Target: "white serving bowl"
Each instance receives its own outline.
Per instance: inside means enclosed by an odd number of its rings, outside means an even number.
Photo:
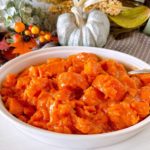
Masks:
[[[137,124],[131,127],[121,130],[109,133],[100,134],[92,135],[71,135],[52,132],[31,126],[19,120],[9,113],[4,106],[2,101],[0,99],[0,113],[3,117],[7,118],[9,122],[7,123],[10,123],[19,129],[26,134],[30,135],[36,139],[53,146],[59,147],[71,150],[72,149],[82,149],[80,150],[88,149],[92,149],[105,146],[111,145],[125,140],[135,135],[144,129],[150,122],[150,116],[149,116],[145,119]],[[150,65],[149,65],[142,61],[141,60],[129,55],[115,51],[100,48],[80,47],[52,47],[54,48],[49,48],[29,53],[18,57],[10,61],[4,65],[0,68],[0,84],[4,80],[7,74],[12,73],[18,73],[31,65],[39,64],[43,62],[47,59],[51,57],[66,57],[70,55],[82,52],[85,52],[94,53],[102,57],[105,57],[117,60],[125,64],[138,68],[142,69],[146,68],[150,68]]]

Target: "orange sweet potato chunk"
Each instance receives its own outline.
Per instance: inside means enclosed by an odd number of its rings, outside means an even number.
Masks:
[[[74,125],[77,130],[83,134],[98,133],[102,133],[103,131],[102,127],[99,125],[95,126],[95,124],[90,120],[82,118],[75,116],[74,117]]]
[[[10,112],[14,115],[18,116],[22,114],[24,109],[21,103],[15,99],[13,98],[8,98],[7,102],[8,100],[7,104],[8,102],[8,108]]]
[[[16,82],[16,75],[14,74],[9,74],[9,76],[8,74],[4,83],[3,81],[3,87],[8,87],[8,88],[12,86],[15,86]]]
[[[84,73],[88,75],[95,76],[99,74],[104,72],[100,65],[100,63],[96,61],[89,61],[85,63],[84,66]]]
[[[39,94],[42,90],[44,88],[49,85],[49,80],[45,78],[32,78],[32,79],[29,84],[26,88],[24,92],[24,95],[28,98],[33,97],[37,94]]]
[[[58,79],[58,87],[61,89],[66,87],[75,88],[80,88],[84,90],[85,89],[89,86],[87,80],[81,75],[76,73],[70,72],[66,72],[64,73],[63,73],[59,75],[57,81]]]
[[[108,75],[99,75],[99,77],[98,75],[94,81],[93,81],[92,85],[100,91],[104,93],[105,97],[106,98],[110,98],[112,100],[117,101],[121,101],[121,100],[125,94],[126,92],[126,90],[122,83],[118,80],[112,76]]]
[[[145,86],[141,88],[140,92],[140,96],[142,100],[149,102],[150,105],[150,86]]]
[[[63,62],[55,62],[53,63],[40,65],[38,68],[39,74],[40,77],[44,77],[56,75],[65,71],[65,66]]]
[[[119,79],[120,81],[124,86],[129,94],[135,96],[137,93],[138,88],[136,83],[135,80],[134,80],[127,75],[122,75]]]
[[[67,59],[71,61],[73,65],[81,66],[85,65],[83,64],[89,61],[98,61],[99,59],[95,54],[85,53],[79,53],[79,54],[68,57],[70,58]]]
[[[140,74],[142,75],[138,75],[138,76],[142,82],[146,85],[148,85],[149,84],[150,86],[150,74]]]
[[[24,77],[18,77],[16,85],[17,90],[18,89],[25,89],[29,84],[31,80],[31,78],[27,76],[22,76]]]
[[[85,53],[81,53],[68,57],[68,61],[73,65],[69,68],[69,71],[74,72],[80,73],[83,69],[84,68],[84,64],[89,61],[98,61],[99,59],[95,54]]]
[[[139,117],[136,111],[132,109],[130,105],[127,103],[123,102],[121,103],[115,104],[109,107],[107,111],[108,111],[108,115],[112,123],[113,128],[119,130],[117,129],[122,129],[133,125],[137,123],[139,121]]]
[[[92,87],[89,87],[89,88],[85,90],[84,94],[81,99],[88,105],[97,105],[101,103],[101,102],[104,98],[104,97],[103,93],[102,93],[96,89]]]
[[[43,89],[38,97],[37,104],[36,105],[37,109],[44,108],[49,108],[52,101],[53,101],[52,97],[50,93],[44,90]]]
[[[127,75],[127,72],[124,66],[121,64],[113,60],[104,60],[101,62],[101,66],[103,69],[105,71],[109,74],[117,78],[119,78],[124,75]]]
[[[140,89],[143,85],[140,79],[136,76],[131,76],[131,78],[135,83],[137,88]]]
[[[54,99],[62,101],[67,101],[75,98],[75,96],[73,92],[73,91],[70,90],[66,88],[62,89],[61,89],[54,93],[53,95]]]
[[[148,102],[140,101],[135,101],[131,103],[131,107],[135,110],[141,119],[145,118],[148,114],[149,115],[150,110],[149,105],[149,103]]]

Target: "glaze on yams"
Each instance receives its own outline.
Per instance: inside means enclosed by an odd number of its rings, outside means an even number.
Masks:
[[[109,132],[129,127],[139,122],[149,115],[150,111],[150,74],[146,74],[135,76],[129,76],[124,66],[121,64],[113,60],[103,60],[93,54],[85,53],[81,53],[69,57],[65,59],[61,58],[49,58],[46,63],[39,65],[29,67],[19,74],[9,74],[6,78],[2,85],[1,91],[2,99],[9,112],[21,120],[31,125],[48,130],[61,133],[78,134],[93,134]]]

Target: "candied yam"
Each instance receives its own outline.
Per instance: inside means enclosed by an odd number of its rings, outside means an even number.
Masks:
[[[22,114],[23,112],[23,107],[21,103],[20,104],[18,100],[17,102],[17,100],[13,98],[10,98],[6,101],[8,101],[8,108],[10,112],[14,115],[18,116]]]
[[[68,72],[70,72],[81,73],[83,69],[83,67],[77,66],[71,66],[68,68]]]
[[[149,103],[148,102],[140,101],[135,101],[131,103],[131,107],[135,110],[141,119],[145,118],[148,114],[149,116],[150,110]]]
[[[91,121],[87,119],[81,118],[76,116],[75,115],[73,119],[74,127],[83,134],[87,134],[94,133],[92,134],[98,133],[102,133],[103,131],[102,127],[99,125],[95,126],[95,124]]]
[[[57,125],[66,126],[70,127],[71,129],[72,123],[70,119],[70,115],[73,110],[70,104],[69,103],[65,103],[63,104],[59,102],[61,101],[55,101],[50,107],[50,120],[48,124],[49,127]]]
[[[63,116],[70,115],[70,114],[72,110],[72,109],[69,103],[64,103],[66,104],[59,104],[58,108],[58,112],[61,117]]]
[[[91,120],[96,121],[94,120],[97,110],[95,106],[83,106],[83,109],[78,109],[80,108],[76,109],[80,112],[78,113],[77,111],[76,113],[79,117],[83,117],[82,118]]]
[[[4,87],[9,87],[7,88],[15,86],[17,79],[16,80],[16,75],[14,74],[11,74],[7,75],[7,76],[5,80],[2,85]]]
[[[138,89],[142,87],[143,85],[141,81],[138,77],[134,76],[131,76],[131,79],[135,82],[136,86]]]
[[[141,88],[140,92],[140,96],[142,100],[149,102],[150,105],[150,86],[145,86]]]
[[[54,125],[59,123],[63,118],[64,117],[68,116],[69,117],[72,110],[72,108],[70,104],[68,103],[64,103],[63,105],[60,101],[56,100],[57,101],[54,101],[51,105],[49,109],[50,111],[49,110],[50,118],[49,125]]]
[[[136,84],[135,80],[134,80],[127,75],[124,75],[119,78],[121,79],[119,79],[126,89],[129,94],[133,96],[135,96],[137,93],[138,88]]]
[[[65,88],[63,89],[62,89],[54,93],[53,96],[55,100],[66,101],[70,100],[74,98],[73,92],[70,90]]]
[[[49,109],[40,109],[41,113],[42,111],[42,117],[43,115],[42,120],[47,121],[49,121],[50,117],[49,113]]]
[[[39,77],[39,75],[38,66],[31,66],[29,69],[29,76],[34,77]]]
[[[65,117],[61,117],[58,123],[58,124],[64,126],[62,127],[66,127],[70,128],[71,131],[72,129],[72,120],[70,116],[63,116]]]
[[[38,121],[31,121],[33,122],[28,121],[28,123],[32,125],[40,128],[47,129],[47,121],[43,121],[42,120]]]
[[[25,115],[20,115],[18,118],[22,121],[27,123],[28,120],[27,117],[23,116]]]
[[[66,88],[64,87],[74,88],[72,89],[76,88],[80,88],[84,90],[85,89],[89,86],[87,81],[86,80],[82,75],[72,72],[65,72],[61,74],[60,74],[57,79],[58,81],[58,85],[59,89]]]
[[[81,98],[81,100],[82,100],[88,105],[97,105],[101,103],[101,99],[102,101],[104,98],[104,97],[103,93],[102,93],[96,89],[92,87],[89,87],[89,88],[85,90],[84,94]]]
[[[88,120],[83,118],[81,118],[76,116],[75,118],[74,116],[74,122],[73,120],[74,124],[74,127],[81,132],[81,133],[86,134],[90,132],[93,125],[91,124],[93,123]]]
[[[121,129],[131,126],[135,124],[139,121],[139,116],[138,116],[136,111],[132,109],[128,103],[123,102],[121,103],[115,104],[110,106],[109,108],[108,106],[107,112],[111,122],[112,122],[112,125],[115,130]]]
[[[47,109],[45,109],[41,108],[41,109],[36,111],[31,117],[29,121],[30,123],[36,121],[49,121],[50,117],[49,119],[49,113]]]
[[[60,68],[61,66],[63,70],[65,67],[66,71],[71,65],[71,63],[68,59],[60,58],[50,58],[47,60],[47,64],[49,64],[54,65],[54,66],[58,64],[58,65],[61,64]],[[58,71],[62,69],[57,70],[55,71],[59,73],[61,71]]]
[[[84,106],[84,108],[83,106],[84,110],[88,111],[90,113],[95,113],[96,111],[96,107],[94,106]]]
[[[126,102],[130,104],[135,101],[142,101],[140,97],[139,96],[139,95],[134,96],[134,97],[128,94],[127,94],[123,100],[123,102]]]
[[[30,123],[30,124],[35,121],[39,121],[42,120],[43,116],[41,111],[39,110],[37,110],[31,117],[28,123]]]
[[[52,103],[53,100],[51,94],[48,92],[43,90],[38,97],[37,104],[36,105],[37,109],[44,108],[49,108],[51,103]]]
[[[95,61],[99,61],[99,59],[97,55],[90,53],[86,53],[82,52],[84,53],[80,53],[76,55],[75,54],[75,58],[79,61],[86,62],[91,60]]]
[[[36,106],[37,105],[38,97],[32,96],[34,97],[28,97],[27,99],[27,95],[24,94],[23,97],[24,101],[28,103],[28,104],[32,106]]]
[[[123,75],[126,75],[127,73],[127,72],[124,66],[121,64],[113,60],[104,60],[101,62],[101,66],[104,71],[113,76],[117,78],[119,78]]]
[[[113,77],[109,75],[99,75],[99,77],[98,75],[94,81],[93,81],[92,85],[96,88],[103,93],[104,93],[105,97],[106,98],[110,98],[112,100],[116,101],[120,101],[124,96],[126,92],[126,90],[122,83],[120,81]]]
[[[47,58],[47,63],[50,64],[56,63],[59,62],[63,62],[65,60],[62,58],[49,58],[48,60]]]
[[[68,61],[71,62],[72,66],[78,68],[80,68],[80,73],[82,71],[84,67],[84,63],[85,63],[91,60],[95,61],[99,61],[99,59],[95,54],[85,53],[78,53],[80,54],[73,55],[69,57],[68,56]]]
[[[78,53],[80,54],[73,55],[69,57],[68,56],[68,60],[70,60],[73,64],[74,65],[77,63],[81,63],[82,64],[90,60],[97,61],[99,61],[99,57],[98,59],[97,55],[90,53],[86,53],[82,52],[84,53]]]
[[[146,101],[144,101],[140,98],[139,94],[134,97],[130,95],[127,95],[123,101],[129,104],[130,104],[131,107],[136,111],[140,118],[141,119],[145,118],[149,113],[150,109],[149,107],[149,103]]]
[[[48,126],[47,124],[48,128],[48,130],[56,132],[61,133],[71,134],[72,132],[70,128],[66,126],[58,125],[53,125],[51,126],[48,122]]]
[[[55,122],[56,124],[59,120],[58,110],[59,111],[58,109],[59,101],[54,101],[50,106],[49,111],[50,119],[49,124],[54,125],[55,125]]]
[[[137,75],[144,84],[146,85],[150,84],[150,74],[139,74],[141,75]]]
[[[124,87],[126,87],[126,89],[131,95],[135,95],[137,93],[137,89],[136,82],[129,77],[125,68],[123,65],[113,60],[105,60],[101,62],[101,65],[104,70],[105,71],[109,74],[115,77],[120,81],[123,83]]]
[[[104,72],[101,67],[99,62],[95,61],[89,61],[85,63],[84,66],[84,72],[85,74],[95,76],[99,74]]]
[[[38,66],[39,76],[42,77],[51,77],[55,75],[59,74],[66,71],[65,64],[65,62],[64,61],[61,61],[57,62],[52,62],[54,63],[45,64]]]
[[[12,88],[7,88],[3,87],[0,91],[0,94],[3,96],[9,96],[7,95],[12,96],[14,94],[14,90],[10,89]]]
[[[11,113],[19,119],[27,123],[37,127],[56,132],[71,134],[94,134],[110,132],[121,129],[126,128],[135,124],[142,120],[150,114],[150,84],[149,80],[150,78],[149,74],[129,76],[124,66],[118,62],[111,60],[102,60],[94,54],[86,53],[81,53],[68,57],[67,59],[61,58],[50,58],[46,62],[39,65],[29,67],[20,73],[15,75],[13,74],[8,75],[2,84],[0,91],[4,104],[9,111]]]
[[[121,77],[120,76],[120,81],[126,86],[128,90],[133,89],[137,89],[137,88],[136,84],[134,80],[131,80],[133,79],[128,76],[129,75],[125,75]]]
[[[18,77],[16,85],[16,89],[25,89],[29,84],[31,80],[31,78],[27,76],[28,77],[24,76],[22,77]]]
[[[24,95],[29,98],[31,98],[37,95],[39,95],[43,88],[46,88],[50,83],[49,82],[51,81],[45,78],[41,78],[37,77],[39,78],[32,78],[32,81],[31,79],[30,83],[26,88],[24,92]]]
[[[26,106],[25,108],[24,106],[23,112],[25,116],[31,117],[35,112],[35,108],[31,106]]]
[[[107,112],[102,111],[102,109],[98,109],[100,110],[96,110],[97,112],[94,116],[93,120],[96,122],[103,123],[104,123],[104,125],[108,124],[109,121],[108,116],[106,113]],[[107,127],[108,127],[108,126],[107,125]]]

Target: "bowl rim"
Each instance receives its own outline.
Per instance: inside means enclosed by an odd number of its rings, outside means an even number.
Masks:
[[[3,103],[0,96],[0,114],[6,118],[11,122],[21,127],[27,128],[35,131],[41,134],[52,135],[53,137],[67,139],[69,140],[70,138],[76,140],[80,138],[80,139],[99,138],[111,137],[114,136],[126,134],[130,132],[138,129],[141,127],[143,127],[150,123],[150,115],[148,116],[143,120],[134,125],[124,129],[119,130],[106,133],[94,134],[82,135],[84,134],[71,134],[59,133],[43,129],[30,125],[22,121],[15,117],[10,113],[8,111],[3,104]],[[58,47],[54,47],[46,48],[39,50],[27,53],[13,59],[8,62],[1,67],[0,68],[0,77],[3,70],[8,67],[11,67],[11,63],[17,63],[20,59],[22,60],[29,57],[40,54],[46,52],[53,52],[63,50],[69,50],[81,51],[82,49],[83,53],[85,48],[85,52],[89,52],[88,51],[92,53],[91,50],[100,50],[100,49],[104,51],[107,50],[108,53],[118,54],[123,55],[132,59],[133,59],[139,63],[140,63],[150,68],[150,65],[143,61],[135,57],[128,54],[113,50],[102,48],[89,47],[75,46],[60,46]]]

